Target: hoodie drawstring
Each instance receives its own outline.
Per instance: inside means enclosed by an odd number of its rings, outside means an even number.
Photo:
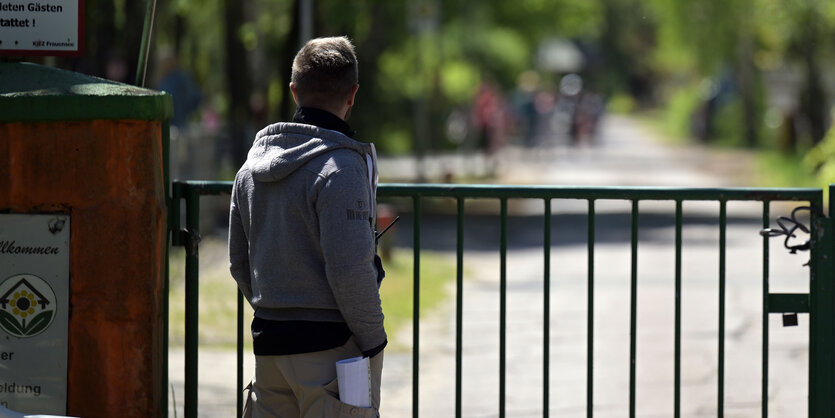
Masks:
[[[376,149],[373,143],[370,143],[371,153],[366,155],[366,159],[368,172],[368,176],[371,195],[370,197],[371,217],[372,221],[376,220],[376,192],[378,180],[377,164],[377,158]]]

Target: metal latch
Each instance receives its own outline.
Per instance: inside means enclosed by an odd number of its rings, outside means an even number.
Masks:
[[[790,217],[782,216],[776,219],[779,228],[765,228],[760,231],[760,235],[767,237],[785,236],[784,246],[791,254],[795,254],[799,251],[808,251],[811,247],[811,236],[805,242],[792,244],[790,241],[797,238],[796,231],[800,231],[810,236],[810,228],[797,219],[798,213],[802,211],[807,211],[811,214],[814,209],[810,206],[801,206],[792,210]],[[808,262],[803,265],[808,266]]]

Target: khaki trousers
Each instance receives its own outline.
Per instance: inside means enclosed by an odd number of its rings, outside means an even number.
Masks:
[[[362,355],[352,336],[345,345],[329,350],[303,354],[276,356],[255,356],[255,376],[244,410],[244,417],[261,418],[298,418],[379,417],[380,391],[383,356],[382,352],[370,359],[371,408],[354,407],[339,401],[335,365],[337,361]]]

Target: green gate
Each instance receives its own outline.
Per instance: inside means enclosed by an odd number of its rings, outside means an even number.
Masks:
[[[552,228],[552,201],[571,200],[586,202],[588,236],[586,377],[586,417],[593,417],[594,369],[594,282],[596,201],[611,200],[631,202],[630,339],[629,378],[629,417],[635,417],[638,255],[639,203],[647,201],[669,201],[675,203],[675,268],[674,395],[672,416],[679,417],[681,413],[681,327],[683,202],[696,201],[716,202],[719,206],[719,279],[717,417],[724,416],[725,376],[725,307],[727,202],[761,202],[762,206],[762,379],[761,386],[762,417],[768,417],[769,339],[769,314],[784,313],[790,320],[795,313],[808,313],[809,329],[808,416],[816,418],[835,417],[834,349],[835,325],[835,291],[833,287],[833,266],[832,220],[824,214],[823,193],[818,189],[731,188],[714,189],[539,186],[381,184],[378,189],[378,199],[403,198],[410,200],[413,213],[414,300],[412,366],[412,416],[419,417],[420,382],[419,377],[421,220],[426,199],[449,199],[456,204],[457,240],[455,390],[455,417],[462,415],[462,340],[465,201],[479,199],[498,201],[500,208],[499,255],[500,259],[499,358],[499,378],[498,415],[504,418],[506,411],[508,201],[522,199],[544,201],[543,220],[544,289],[542,386],[543,416],[549,415],[550,329],[551,303],[550,299]],[[171,227],[173,232],[172,244],[186,247],[185,417],[197,417],[197,395],[198,259],[200,196],[230,194],[231,182],[174,182]],[[769,237],[785,236],[785,246],[792,251],[810,250],[809,293],[796,294],[771,293],[769,289]],[[792,217],[782,216],[777,219],[778,228],[772,228],[772,202],[795,202],[809,213],[808,227],[792,213]],[[238,293],[237,370],[238,395],[243,387],[243,299]],[[789,239],[801,232],[809,233],[808,243],[790,244]],[[180,228],[180,202],[184,202],[186,225]],[[833,210],[835,186],[830,186],[828,207]],[[239,394],[237,407],[240,416],[242,400]]]

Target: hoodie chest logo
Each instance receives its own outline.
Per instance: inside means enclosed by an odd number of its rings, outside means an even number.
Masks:
[[[368,205],[366,201],[362,200],[357,200],[354,208],[347,208],[347,220],[368,220],[369,214]]]

